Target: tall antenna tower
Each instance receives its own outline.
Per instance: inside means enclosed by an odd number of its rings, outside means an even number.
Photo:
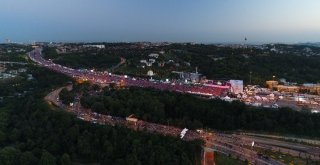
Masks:
[[[244,42],[244,47],[247,48],[247,37],[245,37]]]

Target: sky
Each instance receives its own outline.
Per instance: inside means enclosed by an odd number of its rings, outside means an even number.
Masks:
[[[16,42],[48,41],[59,42],[98,42],[102,41],[111,42],[127,42],[144,41],[159,42],[163,41],[176,42],[224,43],[242,42],[246,36],[249,42],[255,43],[278,42],[290,43],[303,42],[320,42],[320,0],[1,0],[0,5],[0,42],[4,42],[6,38]]]

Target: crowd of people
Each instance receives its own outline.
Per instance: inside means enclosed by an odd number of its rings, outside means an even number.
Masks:
[[[152,123],[140,120],[137,120],[137,122],[133,122],[126,120],[126,118],[112,116],[106,115],[98,114],[87,109],[81,107],[79,108],[72,108],[73,112],[78,115],[78,117],[84,120],[94,123],[102,124],[106,124],[114,126],[116,125],[118,126],[122,126],[136,130],[143,131],[160,134],[167,136],[179,137],[180,134],[182,130],[181,128]],[[182,138],[185,140],[192,140],[201,139],[200,134],[192,130],[188,130],[184,137]]]
[[[125,118],[107,115],[100,114],[95,112],[93,112],[89,109],[84,108],[81,106],[79,101],[77,101],[72,105],[74,106],[68,106],[64,105],[59,101],[56,98],[58,97],[59,91],[62,89],[60,88],[56,90],[51,92],[45,99],[46,99],[57,106],[67,109],[68,111],[73,113],[76,114],[79,119],[90,122],[96,124],[116,126],[121,126],[140,131],[146,131],[151,133],[155,133],[167,136],[179,137],[180,134],[183,129],[171,126],[164,125],[153,123],[147,122],[142,120],[138,120],[135,122],[130,121]],[[185,140],[190,141],[198,139],[202,139],[201,138],[200,134],[193,130],[188,130],[185,134],[185,136],[181,139]],[[80,99],[75,99],[78,100]]]
[[[194,85],[190,84],[178,83],[179,84],[174,83],[155,81],[151,81],[148,79],[139,78],[139,79],[129,77],[125,75],[116,75],[109,73],[101,72],[97,72],[93,70],[78,70],[70,68],[56,64],[49,60],[46,60],[42,57],[40,49],[37,49],[29,53],[29,57],[34,61],[43,66],[55,71],[60,72],[69,76],[72,77],[96,83],[116,83],[123,82],[127,86],[139,87],[146,88],[152,88],[162,90],[172,91],[176,92],[196,94],[198,95],[218,97],[225,93],[229,89],[222,87],[220,88],[216,86],[212,86]]]

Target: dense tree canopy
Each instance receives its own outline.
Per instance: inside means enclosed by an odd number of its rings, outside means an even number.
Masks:
[[[21,75],[7,81],[0,81],[0,94],[4,99],[0,99],[0,164],[61,164],[65,165],[73,163],[128,164],[193,164],[200,163],[201,141],[186,142],[174,137],[165,137],[144,132],[136,132],[125,128],[97,125],[81,121],[73,115],[48,105],[43,101],[43,97],[53,89],[64,85],[72,79],[54,72],[33,66],[26,66],[35,79],[27,80],[27,75]],[[312,114],[294,111],[286,108],[277,109],[251,108],[239,102],[226,103],[220,100],[208,100],[189,95],[146,89],[133,88],[126,90],[115,90],[104,87],[102,95],[98,92],[101,88],[88,84],[74,86],[74,91],[63,90],[59,98],[66,104],[72,102],[75,92],[85,93],[81,99],[81,105],[99,113],[108,114],[124,117],[134,113],[140,119],[153,122],[191,128],[208,128],[222,130],[245,130],[262,131],[320,137],[320,116]],[[45,49],[46,58],[51,58],[64,65],[78,68],[82,67],[104,69],[113,65],[119,61],[119,56],[127,58],[127,64],[123,67],[132,66],[134,62],[155,51],[165,50],[164,58],[174,58],[175,61],[192,63],[189,69],[198,66],[201,72],[210,78],[234,78],[248,80],[250,71],[252,71],[253,82],[261,84],[273,75],[286,78],[290,81],[307,82],[316,82],[320,80],[319,71],[320,58],[316,56],[304,56],[288,53],[280,54],[254,49],[235,49],[210,45],[175,44],[144,49],[130,47],[133,45],[122,43],[124,44],[106,44],[111,47],[100,53],[85,52],[81,54],[58,55],[54,49]],[[19,61],[25,58],[15,53],[10,59]],[[170,70],[173,66],[168,66],[164,72]],[[5,60],[9,57],[0,57]]]
[[[274,109],[258,108],[249,107],[242,103],[238,102],[229,103],[221,100],[208,100],[189,95],[166,92],[149,89],[150,90],[133,88],[126,90],[109,90],[109,88],[104,88],[104,96],[86,95],[81,99],[81,104],[86,107],[90,107],[95,111],[99,113],[109,114],[123,117],[134,114],[141,119],[158,123],[175,125],[180,127],[197,128],[209,128],[221,130],[239,130],[237,129],[260,131],[266,131],[320,137],[320,114],[312,114],[295,111],[287,108]]]
[[[59,94],[59,98],[62,102],[63,104],[68,105],[71,103],[73,103],[75,95],[75,94],[69,91],[65,88],[63,88]]]
[[[252,72],[252,83],[257,84],[264,85],[266,80],[270,80],[274,74],[278,78],[284,78],[292,82],[304,83],[307,82],[320,82],[320,74],[316,74],[320,72],[320,56],[306,56],[302,50],[306,47],[289,45],[274,45],[279,49],[285,46],[283,53],[277,53],[270,50],[271,46],[269,44],[268,49],[259,49],[250,47],[248,48],[242,48],[220,47],[213,45],[186,45],[174,44],[169,47],[175,50],[175,49],[184,50],[177,52],[176,50],[174,54],[187,61],[190,61],[193,66],[198,66],[200,72],[210,78],[242,79],[247,83],[249,83],[250,76],[250,72]],[[313,47],[313,50],[320,52],[320,48]],[[290,49],[286,47],[293,47]]]
[[[250,82],[250,73],[251,71],[252,83],[261,85],[265,85],[265,81],[272,79],[273,74],[278,78],[284,78],[292,82],[304,83],[309,82],[320,82],[320,64],[320,56],[306,54],[305,49],[311,47],[315,54],[320,54],[320,48],[297,45],[285,45],[281,44],[271,45],[264,45],[262,49],[253,46],[245,47],[238,47],[200,44],[173,44],[158,46],[142,47],[137,44],[131,43],[105,43],[106,48],[102,50],[98,50],[94,49],[83,52],[68,54],[58,55],[53,48],[45,49],[44,53],[47,58],[55,59],[55,62],[65,65],[78,68],[88,68],[106,69],[106,66],[111,66],[119,61],[119,57],[123,57],[127,59],[126,64],[115,70],[114,72],[124,74],[139,76],[146,76],[148,70],[152,70],[156,73],[155,77],[163,79],[171,77],[170,73],[173,71],[195,71],[195,67],[198,67],[198,71],[208,78],[213,79],[238,79],[245,80],[245,84]],[[158,53],[163,50],[165,53],[160,55],[156,60],[157,62],[152,66],[142,68],[140,60],[150,60],[149,53]],[[165,65],[161,67],[158,66],[158,62],[165,62]],[[271,51],[272,47],[282,51]],[[174,63],[168,63],[169,60],[173,60]],[[174,65],[179,62],[179,66]],[[189,63],[192,65],[185,65]]]
[[[96,68],[99,69],[104,70],[116,65],[120,62],[120,57],[105,51],[101,50],[91,51],[87,51],[79,53],[72,53],[62,54],[58,55],[54,48],[45,48],[44,53],[46,58],[51,59],[56,63],[66,66],[79,69],[79,68],[88,69]]]
[[[5,156],[4,160],[12,162],[23,161],[16,158],[18,158],[31,162],[38,162],[41,164],[61,164],[69,162],[67,154],[70,155],[71,159],[77,162],[96,162],[104,164],[194,164],[199,161],[201,152],[200,142],[183,142],[179,138],[167,137],[129,130],[125,128],[117,127],[95,125],[81,121],[71,114],[61,111],[51,111],[44,102],[31,97],[25,100],[24,104],[19,105],[11,112],[11,116],[9,120],[9,125],[6,130],[6,141],[0,145],[9,145],[14,147],[7,149],[5,148],[0,151],[0,155]]]
[[[73,163],[92,163],[125,165],[126,164],[195,164],[200,163],[201,145],[201,141],[188,142],[182,141],[177,137],[168,137],[130,130],[126,128],[99,125],[95,125],[78,119],[73,115],[64,111],[51,107],[42,99],[52,88],[56,88],[67,84],[70,79],[60,74],[49,71],[45,69],[35,67],[30,70],[35,77],[33,81],[20,81],[21,84],[26,83],[33,87],[33,91],[20,98],[10,99],[5,99],[0,106],[0,164],[6,165],[17,164],[27,164],[31,165],[38,164],[58,164],[65,165]],[[0,90],[6,88],[1,86]],[[83,90],[79,88],[76,90]]]

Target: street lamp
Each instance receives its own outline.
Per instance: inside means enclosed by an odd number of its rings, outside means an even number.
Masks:
[[[275,75],[271,76],[273,77],[273,81],[274,80],[276,76]]]

